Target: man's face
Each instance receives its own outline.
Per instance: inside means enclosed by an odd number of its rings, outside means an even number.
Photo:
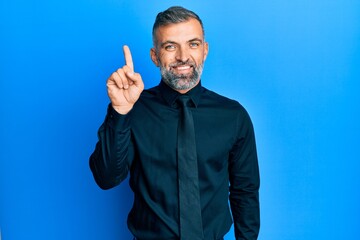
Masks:
[[[159,27],[156,32],[156,39],[154,48],[151,49],[151,59],[156,65],[160,67],[162,78],[170,87],[182,93],[186,92],[198,84],[202,71],[204,62],[208,52],[208,44],[204,40],[202,28],[199,22],[195,19],[190,18],[188,21]]]

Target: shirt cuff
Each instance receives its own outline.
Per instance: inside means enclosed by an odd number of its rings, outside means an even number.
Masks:
[[[128,130],[130,127],[130,118],[129,113],[124,115],[119,113],[113,108],[111,104],[109,104],[107,112],[106,121],[108,126],[109,126],[116,131],[118,131],[122,132]]]

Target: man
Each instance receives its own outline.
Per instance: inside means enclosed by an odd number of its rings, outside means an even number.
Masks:
[[[144,86],[140,74],[135,72],[129,47],[124,46],[125,65],[113,73],[107,81],[108,94],[111,102],[106,118],[98,133],[99,139],[94,152],[90,158],[90,166],[97,184],[104,189],[112,188],[122,182],[130,171],[130,185],[134,193],[134,203],[128,218],[128,226],[136,239],[145,240],[179,239],[194,240],[200,239],[211,240],[222,239],[229,230],[233,220],[236,239],[257,239],[260,224],[259,215],[259,173],[254,133],[251,121],[245,109],[237,102],[221,96],[202,87],[200,78],[208,51],[208,44],[204,39],[204,31],[201,19],[193,12],[181,7],[172,7],[158,14],[153,29],[153,47],[150,51],[151,60],[160,68],[162,78],[159,85],[143,92]],[[231,212],[227,201],[230,200]]]

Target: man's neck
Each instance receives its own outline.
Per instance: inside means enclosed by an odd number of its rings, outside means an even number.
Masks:
[[[165,82],[165,84],[166,84],[174,90],[180,93],[181,94],[185,94],[194,88],[199,84],[200,80],[200,78],[199,78],[196,83],[196,84],[191,87],[192,88],[187,89],[183,89],[181,90],[175,89],[170,86]]]

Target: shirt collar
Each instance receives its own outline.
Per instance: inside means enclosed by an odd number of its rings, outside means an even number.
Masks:
[[[176,101],[179,95],[181,95],[180,93],[170,87],[162,80],[159,85],[160,91],[160,93],[169,106],[173,107],[177,107]],[[201,85],[201,81],[199,81],[199,82],[196,86],[186,93],[186,95],[190,96],[191,99],[195,107],[197,107],[199,103],[200,99],[202,86]]]

